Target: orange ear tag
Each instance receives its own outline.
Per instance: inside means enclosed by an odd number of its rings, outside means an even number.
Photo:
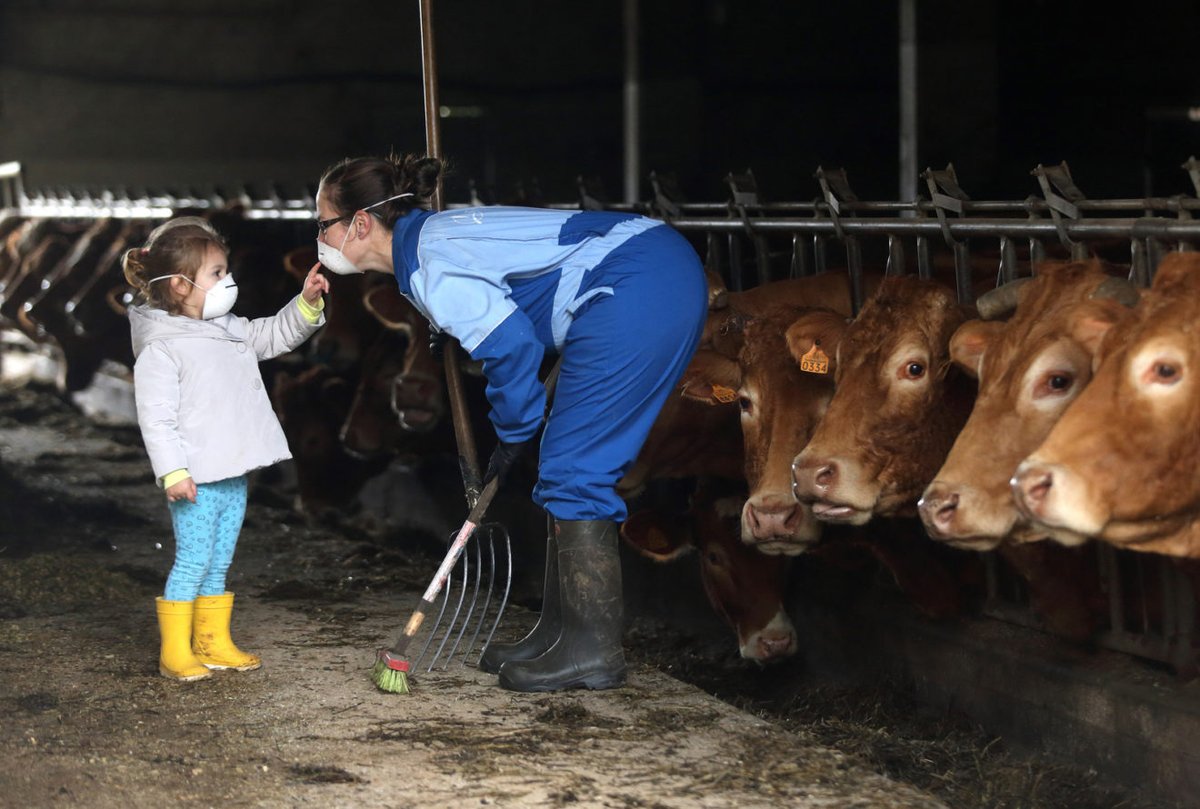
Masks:
[[[731,403],[737,400],[738,396],[737,392],[729,387],[718,385],[712,385],[712,395],[714,399],[719,402],[725,404]]]
[[[816,343],[800,359],[800,367],[803,372],[818,374],[824,374],[828,373],[829,359]]]

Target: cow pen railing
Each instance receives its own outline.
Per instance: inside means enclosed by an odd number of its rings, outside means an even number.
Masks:
[[[1200,208],[1200,163],[1193,157],[1183,164],[1197,195],[1089,200],[1076,187],[1065,164],[1033,169],[1041,196],[1015,201],[974,201],[962,190],[952,166],[922,173],[930,196],[907,202],[858,200],[841,170],[816,169],[820,196],[809,202],[763,202],[751,173],[726,176],[731,195],[727,202],[683,203],[667,178],[652,174],[653,199],[631,204],[603,204],[579,181],[579,200],[543,207],[638,212],[662,218],[684,234],[702,237],[704,262],[735,291],[778,279],[843,269],[850,275],[854,311],[862,306],[866,266],[882,266],[884,275],[908,274],[952,280],[961,303],[973,302],[983,272],[993,286],[1014,279],[1041,260],[1054,257],[1084,258],[1097,253],[1129,265],[1129,279],[1148,287],[1161,256],[1170,249],[1189,250],[1200,243],[1200,221],[1191,218]],[[1094,640],[1103,647],[1170,666],[1184,677],[1200,673],[1200,633],[1193,582],[1174,561],[1156,554],[1141,554],[1094,542],[1099,586],[1107,601],[1107,624]],[[313,219],[316,210],[312,193],[289,199],[276,192],[259,197],[243,189],[233,194],[25,191],[18,163],[0,164],[0,202],[6,215],[65,218],[166,218],[178,209],[215,210],[235,205],[250,219]],[[986,591],[981,614],[1001,621],[1047,630],[1031,607],[1022,579],[994,552],[983,553]],[[995,246],[980,253],[980,242]]]

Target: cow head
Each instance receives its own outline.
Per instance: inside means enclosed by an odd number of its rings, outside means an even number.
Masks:
[[[793,353],[801,342],[835,342],[845,324],[844,317],[832,312],[783,306],[742,321],[736,362],[717,350],[710,351],[706,363],[694,361],[684,375],[683,396],[715,406],[727,406],[735,402],[740,411],[744,451],[744,476],[751,490],[742,517],[742,539],[766,553],[798,554],[820,537],[820,529],[807,506],[797,503],[791,493],[790,463],[793,456],[807,443],[833,392],[828,373],[812,373],[801,370],[800,356]]]
[[[368,316],[384,327],[362,360],[358,387],[341,431],[341,439],[349,452],[364,457],[394,452],[407,433],[428,433],[442,422],[446,406],[440,364],[431,357],[428,348],[428,327],[423,316],[390,284],[370,288],[363,297],[363,305]]]
[[[622,526],[621,533],[624,540],[646,557],[661,562],[671,561],[691,550],[698,551],[703,586],[711,605],[737,633],[741,657],[763,663],[794,654],[797,645],[795,630],[783,606],[783,599],[786,559],[765,555],[739,541],[735,521],[740,511],[740,498],[710,499],[693,498],[692,507],[685,520],[673,519],[652,510],[643,510],[632,515]]]
[[[1040,265],[1035,278],[1022,285],[1014,304],[1015,312],[1008,321],[971,320],[958,329],[951,340],[951,354],[957,367],[979,380],[974,409],[935,479],[925,491],[918,509],[930,536],[969,550],[991,550],[1007,537],[1020,541],[1045,538],[1043,533],[1021,525],[1009,483],[1018,463],[1044,439],[1054,424],[1091,379],[1093,359],[1101,337],[1112,325],[1132,318],[1130,306],[1121,304],[1119,294],[1137,291],[1123,279],[1108,277],[1101,263],[1095,261]],[[990,309],[990,300],[980,299],[980,312]]]
[[[1110,330],[1099,345],[1095,377],[1053,427],[1042,444],[1018,466],[1012,489],[1022,513],[1063,544],[1078,544],[1091,535],[1128,548],[1185,556],[1200,556],[1200,533],[1196,528],[1200,502],[1200,482],[1195,473],[1195,459],[1200,451],[1200,392],[1200,332],[1194,327],[1200,315],[1200,253],[1174,253],[1164,259],[1151,290],[1144,294],[1131,322]]]
[[[792,461],[795,497],[802,503],[809,504],[820,521],[861,525],[876,515],[902,515],[908,513],[944,459],[970,408],[971,391],[950,367],[949,338],[967,317],[967,310],[956,303],[954,292],[940,284],[912,277],[887,277],[830,353],[836,359],[835,378],[836,390],[825,414],[807,446]]]

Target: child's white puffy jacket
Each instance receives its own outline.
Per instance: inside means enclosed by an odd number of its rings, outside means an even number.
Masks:
[[[135,356],[134,377],[138,421],[156,478],[186,467],[197,484],[232,478],[291,457],[284,435],[265,388],[258,363],[295,349],[325,323],[323,314],[312,324],[304,317],[294,297],[277,315],[252,320],[228,314],[207,322],[143,306],[129,307],[133,350]]]

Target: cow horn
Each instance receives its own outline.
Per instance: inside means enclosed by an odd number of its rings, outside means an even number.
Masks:
[[[1127,307],[1132,307],[1136,305],[1140,297],[1139,289],[1127,279],[1119,277],[1108,277],[1088,296],[1092,300],[1103,300],[1107,299],[1114,300]]]
[[[1032,278],[1018,278],[992,290],[980,296],[976,302],[976,308],[982,320],[994,320],[1011,312],[1016,308],[1018,290],[1026,283],[1032,280]]]

